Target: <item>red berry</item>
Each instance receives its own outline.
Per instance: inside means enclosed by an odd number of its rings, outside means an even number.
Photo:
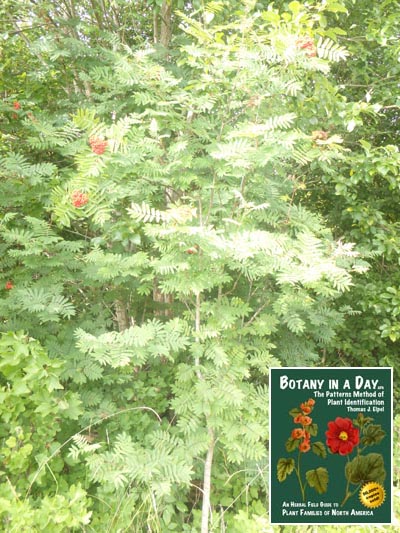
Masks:
[[[89,143],[93,152],[98,155],[102,155],[105,151],[108,145],[108,141],[93,136],[89,138]]]
[[[14,109],[17,110],[21,109],[21,105],[20,102],[16,101],[14,101],[13,106]]]
[[[10,280],[8,280],[5,285],[5,289],[7,290],[11,290],[14,286],[13,282]]]
[[[71,195],[71,198],[73,206],[79,208],[87,204],[89,200],[89,196],[85,193],[84,193],[79,190],[74,190]]]
[[[195,254],[197,254],[199,249],[198,245],[194,245],[193,247],[188,248],[185,252],[190,255]]]
[[[305,54],[309,57],[315,57],[317,54],[317,52],[313,39],[309,37],[304,37],[297,39],[296,44],[296,45],[299,49],[304,50]]]

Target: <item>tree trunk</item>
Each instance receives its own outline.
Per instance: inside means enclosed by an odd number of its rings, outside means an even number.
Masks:
[[[166,48],[168,49],[172,34],[172,0],[163,0],[162,6],[159,14],[155,14],[153,21],[154,42],[159,43]]]
[[[130,327],[126,304],[121,300],[119,299],[115,300],[114,304],[115,310],[115,319],[117,323],[119,332],[126,330]]]
[[[215,442],[214,433],[212,429],[209,429],[210,442],[207,454],[204,468],[203,487],[202,515],[201,526],[201,533],[209,533],[209,519],[210,507],[211,485],[211,480],[212,466],[214,450]]]
[[[161,309],[156,309],[154,313],[156,317],[157,316],[165,316],[169,318],[173,316],[171,305],[173,302],[173,294],[165,294],[161,292],[158,285],[158,281],[155,277],[153,284],[153,301],[163,304]]]
[[[172,17],[171,19],[172,11],[172,0],[164,0],[161,9],[161,19],[160,40],[160,44],[168,49],[172,34]]]

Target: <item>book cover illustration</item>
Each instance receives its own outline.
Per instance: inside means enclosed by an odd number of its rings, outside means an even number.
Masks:
[[[282,368],[270,369],[270,516],[272,524],[303,524],[346,523],[391,524],[392,511],[392,369],[384,367],[370,368]]]

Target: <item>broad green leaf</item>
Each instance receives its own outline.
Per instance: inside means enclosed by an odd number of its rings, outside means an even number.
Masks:
[[[325,446],[323,442],[317,441],[318,442],[313,442],[311,448],[313,453],[317,454],[316,455],[321,457],[324,458],[327,456],[327,451]]]
[[[314,470],[310,470],[306,472],[306,479],[309,485],[313,488],[320,494],[324,494],[327,490],[329,478],[328,469],[321,467]]]
[[[289,453],[292,452],[298,448],[300,443],[300,439],[293,439],[292,437],[288,437],[290,438],[286,441],[285,447],[286,449]]]
[[[386,477],[386,472],[382,455],[377,453],[371,453],[367,455],[355,457],[352,461],[346,464],[345,471],[346,478],[352,483],[355,484],[363,483],[369,481],[374,481],[382,484]]]
[[[287,476],[291,474],[293,471],[295,466],[295,462],[294,459],[290,458],[281,458],[278,460],[277,469],[277,476],[279,481],[281,482],[285,480]]]
[[[386,435],[386,433],[379,424],[369,424],[364,428],[363,435],[361,439],[361,443],[366,446],[370,446],[379,443]]]
[[[315,423],[310,424],[312,425],[307,426],[307,431],[311,434],[309,435],[316,437],[318,433],[318,425]]]
[[[289,411],[289,415],[293,417],[294,418],[303,412],[297,407],[295,408],[294,408]]]

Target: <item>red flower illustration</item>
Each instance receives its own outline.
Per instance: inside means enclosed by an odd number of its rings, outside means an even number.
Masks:
[[[338,453],[341,455],[346,455],[350,454],[355,446],[359,444],[359,429],[354,427],[352,421],[348,418],[337,417],[335,421],[328,422],[328,431],[326,431],[326,443],[332,453]]]
[[[89,138],[89,143],[93,152],[98,155],[102,155],[105,151],[108,145],[108,141],[93,136]]]
[[[89,200],[89,196],[85,193],[84,193],[79,190],[74,190],[71,195],[72,202],[73,206],[79,208],[87,204]]]
[[[10,280],[8,280],[5,285],[5,289],[7,290],[11,290],[14,286],[13,282]]]
[[[291,437],[296,440],[304,437],[304,430],[299,428],[296,428],[292,430]]]

